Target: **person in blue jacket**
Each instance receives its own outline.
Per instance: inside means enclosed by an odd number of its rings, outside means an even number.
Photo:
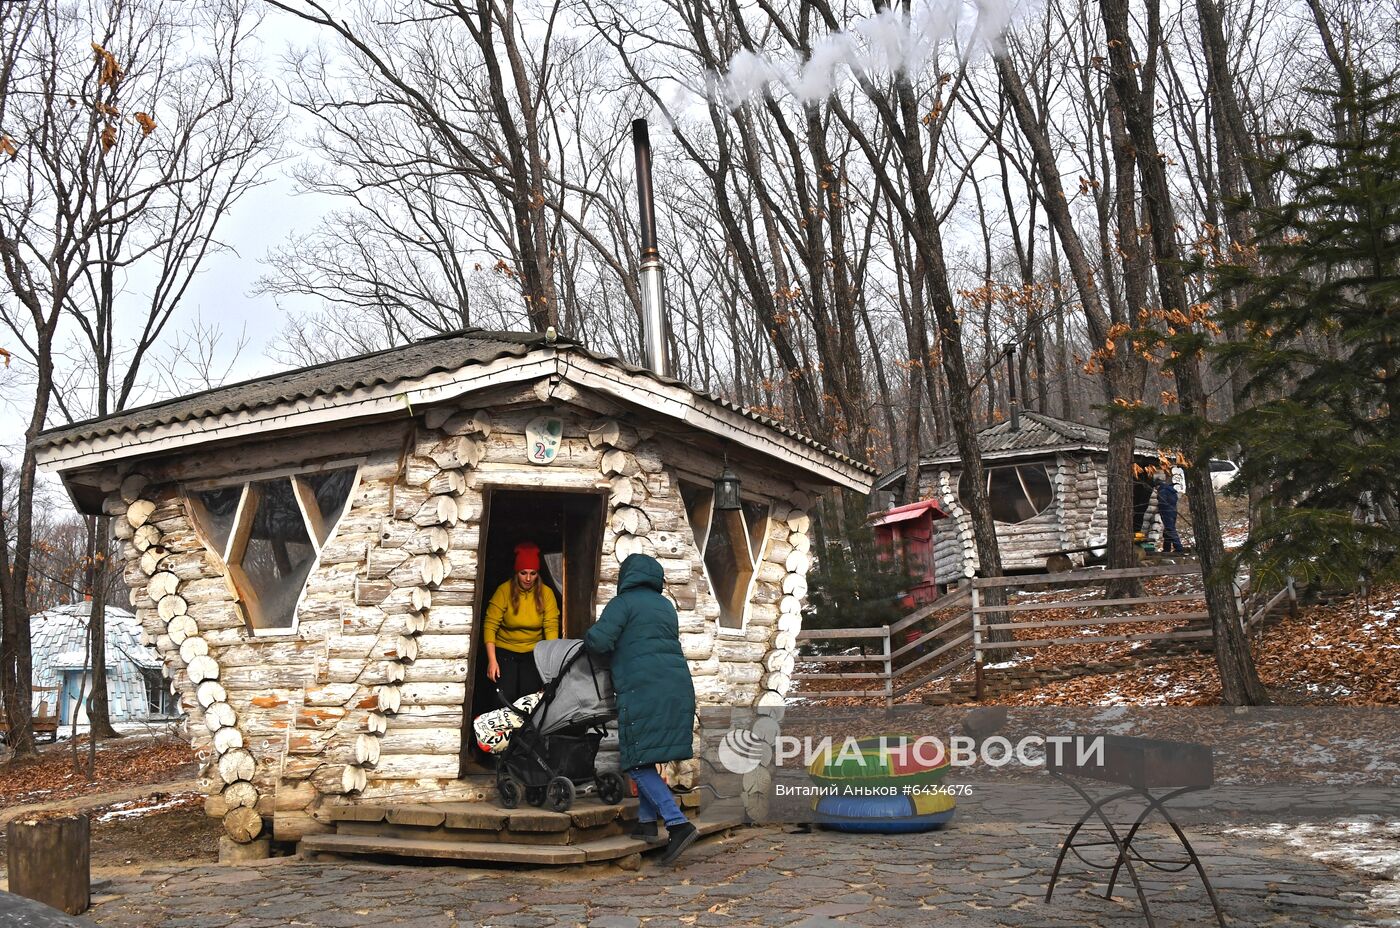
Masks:
[[[583,640],[592,652],[611,657],[611,671],[617,700],[621,766],[637,785],[639,796],[638,837],[659,845],[657,819],[663,819],[669,833],[661,863],[672,863],[699,835],[683,814],[655,765],[692,758],[695,694],[689,668],[680,644],[677,610],[662,594],[665,578],[660,563],[648,555],[632,554],[622,563],[617,592]]]
[[[1178,508],[1178,492],[1167,475],[1159,474],[1157,488],[1158,513],[1163,529],[1163,553],[1183,552],[1184,548],[1176,528]]]

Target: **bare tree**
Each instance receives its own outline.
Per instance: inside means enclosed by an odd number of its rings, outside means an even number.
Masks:
[[[33,566],[35,459],[27,447],[48,420],[107,414],[128,404],[143,385],[142,370],[206,257],[221,248],[214,231],[230,206],[254,183],[276,133],[266,108],[271,96],[249,78],[255,72],[243,51],[250,23],[237,0],[221,0],[195,5],[157,0],[126,0],[87,8],[38,4],[19,50],[3,118],[16,152],[4,170],[4,195],[0,199],[0,255],[13,305],[0,306],[0,317],[18,349],[15,356],[32,371],[34,394],[26,445],[18,470],[13,517],[5,521],[6,557],[13,559],[0,581],[5,613],[4,684],[12,731],[27,732],[30,681],[28,580]],[[87,581],[98,600],[93,613],[100,620],[105,588],[105,520],[94,520]],[[111,731],[105,717],[104,634],[94,634],[95,732]],[[59,331],[65,319],[74,326],[75,383],[56,390],[55,362],[67,348]],[[131,282],[153,280],[143,299],[133,298]],[[21,734],[16,749],[32,750],[32,740]],[[128,324],[138,335],[129,341],[121,334]]]
[[[1063,186],[1059,161],[1052,146],[1048,127],[1049,115],[1042,105],[1038,112],[1025,88],[1012,55],[997,56],[996,68],[1018,125],[1031,150],[1039,182],[1039,196],[1063,249],[1099,359],[1106,402],[1112,407],[1136,405],[1141,397],[1141,360],[1132,348],[1130,334],[1134,326],[1135,308],[1104,296],[1087,247],[1070,212],[1070,201]],[[1136,565],[1133,528],[1134,430],[1125,417],[1111,417],[1108,468],[1108,554],[1110,567],[1124,568]],[[1135,224],[1125,229],[1121,223],[1133,218],[1131,174],[1119,178],[1118,193],[1126,213],[1120,216],[1119,237],[1136,235]],[[1122,252],[1125,265],[1134,258],[1130,252]]]
[[[1192,323],[1181,250],[1177,238],[1175,210],[1165,164],[1156,140],[1149,94],[1140,82],[1129,25],[1128,0],[1100,0],[1108,39],[1111,78],[1133,146],[1152,233],[1153,250],[1157,261],[1156,277],[1163,312],[1185,321],[1180,327],[1189,331]],[[1224,562],[1218,515],[1207,461],[1193,458],[1186,468],[1188,495],[1214,636],[1216,660],[1221,679],[1224,703],[1234,705],[1265,704],[1269,699],[1259,680],[1233,595],[1232,578],[1221,570]],[[1171,363],[1182,413],[1204,420],[1207,413],[1198,352],[1194,347],[1178,351]],[[1152,49],[1160,40],[1160,11],[1156,0],[1147,0],[1147,46]]]
[[[337,16],[316,0],[266,0],[271,5],[339,36],[350,53],[350,72],[338,80],[324,56],[304,58],[296,64],[297,105],[320,122],[321,138],[344,171],[308,180],[355,199],[374,217],[369,228],[338,217],[316,235],[274,259],[288,279],[272,286],[300,292],[323,289],[349,295],[368,291],[384,325],[399,326],[393,314],[420,312],[462,320],[471,314],[464,284],[469,270],[460,265],[460,241],[501,252],[499,270],[516,285],[531,329],[560,324],[555,264],[560,245],[557,220],[568,190],[551,171],[550,111],[556,103],[554,73],[571,44],[556,34],[562,4],[555,2],[537,10],[482,0],[440,0],[415,11],[367,3],[357,24]],[[382,266],[357,276],[351,263],[334,258],[365,253]],[[312,252],[329,237],[336,249],[330,262]],[[404,270],[402,281],[377,270]]]

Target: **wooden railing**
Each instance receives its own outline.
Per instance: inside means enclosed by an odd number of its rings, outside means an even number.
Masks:
[[[831,630],[809,629],[799,633],[798,642],[831,649],[844,645],[860,647],[859,653],[799,654],[793,681],[851,681],[860,687],[800,692],[804,698],[883,697],[887,704],[921,687],[973,665],[979,699],[987,656],[1069,645],[1107,645],[1209,640],[1213,635],[1196,565],[1165,565],[1118,570],[1091,569],[1051,574],[974,579],[890,625]],[[1286,600],[1296,612],[1296,595],[1292,581],[1272,596],[1238,596],[1242,624],[1251,631]],[[1107,586],[1115,582],[1135,582],[1172,577],[1195,578],[1189,588],[1155,595],[1109,596]],[[1076,617],[1037,618],[1035,613],[1078,611],[1087,613]],[[1103,594],[1075,599],[1071,590],[1104,587]],[[1049,601],[1035,599],[1037,588],[1053,588],[1055,593]],[[1005,592],[1005,602],[987,602],[991,592]],[[1032,632],[1033,636],[1007,640],[1003,633]],[[1186,602],[1186,608],[1168,608]]]
[[[1296,616],[1298,597],[1294,580],[1290,577],[1278,592],[1269,597],[1262,591],[1252,593],[1245,589],[1237,589],[1237,605],[1247,631],[1255,631],[1261,623],[1286,601],[1290,615]]]
[[[791,675],[794,681],[809,680],[880,681],[878,686],[849,690],[821,691],[820,698],[883,696],[888,701],[892,699],[891,683],[892,679],[890,625],[877,627],[821,630],[803,630],[796,635],[800,647],[802,642],[859,642],[860,654],[812,655],[798,657],[801,664],[817,664],[821,669],[828,665],[876,665],[879,669],[871,670],[864,666],[857,670],[829,672],[823,669],[815,671],[796,671]],[[871,642],[879,653],[866,655],[865,651]]]

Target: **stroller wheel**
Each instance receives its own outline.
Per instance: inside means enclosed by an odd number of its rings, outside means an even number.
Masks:
[[[546,800],[546,787],[526,787],[525,792],[525,801],[530,805],[536,807],[542,806]]]
[[[608,805],[620,803],[626,791],[624,782],[619,774],[612,772],[606,772],[598,775],[596,782],[600,801]]]
[[[546,804],[550,810],[558,812],[566,812],[572,805],[575,798],[575,787],[571,780],[565,777],[556,777],[551,780],[546,788],[547,796]]]
[[[507,774],[500,774],[497,779],[497,786],[501,806],[507,809],[514,809],[518,807],[522,798],[523,786],[518,780]]]

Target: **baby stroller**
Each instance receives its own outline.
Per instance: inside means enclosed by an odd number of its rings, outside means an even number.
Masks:
[[[613,772],[598,773],[594,765],[606,723],[617,717],[610,673],[578,640],[551,640],[539,643],[533,650],[536,666],[545,685],[543,698],[528,714],[509,707],[522,721],[498,758],[497,786],[501,804],[508,809],[518,808],[522,797],[528,804],[560,812],[568,811],[577,796],[596,792],[602,802],[610,804],[622,801],[626,786],[620,774]]]

